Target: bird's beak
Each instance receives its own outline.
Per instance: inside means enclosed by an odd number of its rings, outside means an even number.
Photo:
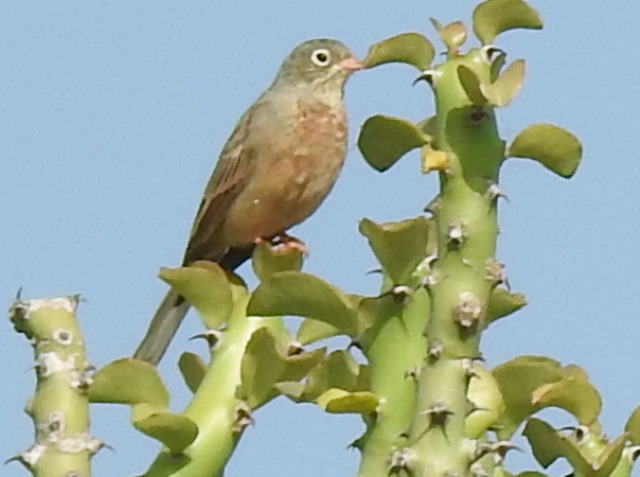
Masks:
[[[351,57],[343,60],[338,63],[338,65],[343,71],[350,72],[361,70],[364,68],[364,64],[359,60],[355,58]]]

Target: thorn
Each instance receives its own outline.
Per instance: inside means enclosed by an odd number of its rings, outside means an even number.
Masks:
[[[287,356],[294,356],[302,354],[304,351],[304,349],[301,343],[297,341],[290,342],[287,348]]]
[[[198,334],[193,336],[189,338],[189,340],[202,339],[206,340],[209,348],[213,350],[217,345],[221,339],[221,332],[218,330],[208,330],[203,333]]]
[[[381,269],[377,268],[379,269],[374,269],[370,270],[365,273],[367,275],[377,274],[381,274],[383,273],[382,269]]]
[[[467,118],[468,122],[472,127],[476,127],[483,123],[489,116],[489,115],[483,107],[473,105],[468,108],[468,113]]]
[[[408,447],[403,447],[403,448],[395,450],[392,454],[389,461],[388,472],[389,475],[395,475],[403,471],[407,473],[411,476],[415,475],[411,468],[416,458],[414,450]]]
[[[426,81],[429,85],[433,87],[435,82],[435,79],[443,75],[440,71],[429,69],[424,71],[413,81],[412,85],[414,86],[422,80]]]
[[[450,224],[447,236],[447,245],[450,250],[457,250],[461,248],[466,237],[466,233],[463,231],[466,226],[466,221],[462,219],[454,221]]]
[[[491,442],[485,442],[478,444],[476,452],[474,459],[476,461],[488,454],[495,454],[500,460],[504,458],[509,450],[517,450],[521,452],[523,450],[511,442],[504,440],[505,441]]]
[[[476,371],[473,366],[473,360],[468,358],[463,358],[461,361],[462,367],[465,374],[469,379],[473,377],[477,377],[478,375]]]
[[[623,450],[623,455],[624,455],[633,463],[635,462],[640,455],[640,446],[636,445],[637,446],[632,446],[628,447]]]
[[[471,465],[469,469],[472,476],[473,477],[490,477],[490,474],[484,469],[483,465],[478,462],[475,462],[475,463]]]
[[[490,201],[493,202],[497,201],[497,199],[503,197],[507,202],[511,202],[508,197],[502,190],[497,183],[492,183],[492,181],[487,189],[486,194]]]
[[[431,407],[425,410],[420,412],[420,414],[424,414],[429,416],[430,420],[429,428],[436,427],[434,426],[441,427],[444,431],[444,428],[449,417],[454,414],[444,403],[440,402],[434,402]]]
[[[483,59],[490,64],[496,54],[507,54],[504,50],[490,44],[481,47],[481,51],[483,55]]]
[[[437,361],[441,356],[443,351],[443,345],[436,341],[434,342],[429,344],[427,352],[427,356],[430,361],[433,362]]]
[[[435,216],[438,212],[440,207],[440,200],[439,196],[437,196],[433,199],[424,207],[423,211],[426,213],[430,213]]]
[[[412,379],[417,382],[417,379],[423,367],[419,366],[415,366],[406,370],[404,374],[405,379],[408,378]]]
[[[252,410],[246,403],[242,402],[237,406],[235,410],[236,416],[233,428],[234,432],[238,433],[242,431],[249,425],[254,425],[255,423],[252,416]]]
[[[505,269],[505,265],[494,258],[488,258],[485,263],[485,268],[486,272],[485,279],[492,283],[495,286],[497,286],[504,283],[508,290],[510,289],[507,276]]]
[[[455,322],[465,331],[469,331],[473,328],[477,326],[483,311],[481,301],[470,291],[461,291],[458,296],[458,304],[454,309],[453,313]]]
[[[390,290],[379,295],[377,298],[382,298],[390,296],[396,304],[405,304],[411,296],[414,290],[410,287],[405,285],[394,285]]]

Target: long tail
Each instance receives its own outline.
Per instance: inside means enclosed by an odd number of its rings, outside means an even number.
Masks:
[[[151,363],[155,366],[161,359],[165,353],[171,341],[187,312],[189,308],[190,304],[171,289],[167,294],[159,306],[151,321],[147,331],[143,339],[132,357]]]

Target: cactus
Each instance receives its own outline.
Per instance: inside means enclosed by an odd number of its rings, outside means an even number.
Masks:
[[[83,339],[77,324],[75,314],[79,298],[75,296],[37,300],[24,300],[18,296],[8,312],[15,329],[29,339],[33,347],[37,383],[35,393],[24,409],[34,422],[35,441],[31,447],[11,459],[21,462],[34,476],[41,477],[67,475],[90,475],[90,457],[103,447],[103,443],[89,434],[89,406],[86,390],[92,380],[91,375],[92,369],[87,360]]]
[[[480,46],[463,50],[469,33],[459,20],[446,24],[430,19],[446,54],[435,65],[436,49],[421,33],[404,33],[372,44],[364,61],[369,69],[396,63],[408,64],[418,71],[415,85],[432,90],[436,113],[420,122],[379,114],[364,121],[357,144],[365,160],[377,171],[385,172],[410,151],[419,151],[421,173],[438,175],[439,191],[419,216],[382,224],[363,218],[358,227],[378,263],[380,290],[368,296],[350,294],[303,270],[303,257],[299,249],[260,242],[252,257],[252,267],[260,283],[251,291],[240,278],[209,262],[198,262],[188,267],[162,270],[159,276],[194,306],[206,330],[200,336],[209,349],[209,361],[185,352],[177,363],[193,398],[182,411],[170,411],[169,393],[155,367],[129,358],[115,360],[88,377],[85,354],[73,316],[77,300],[17,301],[10,312],[14,326],[34,341],[39,384],[29,410],[36,425],[36,445],[15,457],[36,475],[89,475],[89,458],[102,444],[88,435],[88,402],[130,405],[132,426],[162,445],[143,476],[221,477],[255,411],[280,395],[298,403],[312,403],[330,414],[354,413],[360,415],[366,430],[351,443],[360,453],[359,477],[445,477],[510,476],[504,461],[514,435],[521,428],[536,461],[545,469],[560,458],[567,460],[575,476],[630,476],[640,443],[640,406],[631,414],[620,437],[606,438],[598,421],[602,400],[582,369],[542,356],[520,356],[489,369],[482,363],[481,338],[486,328],[527,305],[524,295],[512,291],[497,253],[498,205],[505,196],[499,185],[500,170],[509,158],[530,158],[560,177],[571,178],[579,165],[583,149],[575,136],[558,126],[541,122],[525,128],[508,142],[500,137],[495,110],[509,105],[522,86],[526,62],[518,59],[506,65],[506,53],[491,44],[505,30],[543,28],[539,14],[523,0],[483,0],[473,11],[472,30]],[[562,409],[575,419],[575,427],[557,430],[534,414],[549,407]],[[330,351],[318,344],[335,336],[349,337],[349,347]],[[46,373],[52,356],[71,365],[54,374]],[[283,316],[301,317],[294,332],[284,326]],[[72,438],[81,444],[75,454],[60,446]],[[522,472],[521,477],[545,476],[538,471]],[[365,360],[357,359],[353,349],[357,348]],[[64,466],[66,474],[50,473]]]

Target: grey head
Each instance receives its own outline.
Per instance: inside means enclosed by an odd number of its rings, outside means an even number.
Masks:
[[[277,87],[294,85],[300,87],[311,87],[317,90],[336,90],[341,91],[347,78],[352,73],[363,68],[362,63],[354,57],[347,47],[338,40],[330,39],[314,39],[303,42],[293,49],[283,62],[272,86]]]

